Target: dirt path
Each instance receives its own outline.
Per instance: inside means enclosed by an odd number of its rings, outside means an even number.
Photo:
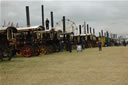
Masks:
[[[14,59],[10,62],[0,62],[0,85],[128,85],[128,47],[106,47],[108,48],[103,48],[103,51],[99,52],[98,49],[99,48],[93,48],[87,49],[82,52],[78,52],[78,54],[75,49],[72,53],[66,52],[55,53],[48,55],[43,55],[38,57],[26,58],[21,57],[17,58],[12,58]]]

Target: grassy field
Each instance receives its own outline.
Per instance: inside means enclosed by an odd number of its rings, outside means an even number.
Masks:
[[[102,51],[98,51],[98,48],[93,48],[85,49],[85,50],[81,52],[77,52],[74,49],[72,53],[67,52],[63,52],[55,53],[47,55],[41,55],[37,57],[26,58],[22,57],[18,57],[14,58],[10,61],[0,62],[0,85],[128,85],[128,47],[107,47],[102,49],[104,50]]]

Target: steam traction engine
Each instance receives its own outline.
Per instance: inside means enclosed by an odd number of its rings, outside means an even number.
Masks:
[[[40,54],[39,43],[37,41],[36,33],[33,31],[36,31],[44,29],[43,27],[37,27],[25,28],[21,28],[9,27],[3,30],[3,34],[1,34],[2,38],[1,38],[2,40],[0,41],[4,41],[0,44],[1,45],[5,47],[2,49],[8,49],[10,50],[6,52],[6,55],[10,56],[9,55],[13,56],[17,53],[21,53],[24,57],[37,56]],[[2,52],[3,54],[1,55],[5,55],[3,50]],[[4,40],[2,39],[3,37],[4,39]],[[5,42],[7,43],[4,43]],[[5,45],[7,46],[4,46]]]
[[[38,44],[40,47],[40,51],[41,53],[39,54],[46,54],[54,52],[56,52],[60,51],[60,46],[59,41],[60,43],[60,34],[63,32],[59,31],[55,31],[54,29],[52,29],[48,31],[43,31],[45,30],[41,31],[35,31],[35,32],[37,36]]]

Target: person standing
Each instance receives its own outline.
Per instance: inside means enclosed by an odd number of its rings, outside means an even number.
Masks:
[[[62,51],[64,51],[64,41],[62,40],[61,39]]]
[[[124,39],[123,44],[125,47],[126,45],[126,41]]]
[[[117,40],[117,46],[121,45],[120,44],[119,40]]]
[[[46,29],[49,30],[49,21],[47,17],[46,20]]]
[[[64,49],[64,42],[61,38],[59,41],[59,47],[60,51],[63,51]]]
[[[102,43],[100,39],[98,42],[99,51],[102,51]]]
[[[81,40],[79,42],[78,40],[77,47],[77,52],[82,52],[82,46],[83,44]]]
[[[72,44],[70,40],[68,40],[68,50],[71,54],[72,50]]]

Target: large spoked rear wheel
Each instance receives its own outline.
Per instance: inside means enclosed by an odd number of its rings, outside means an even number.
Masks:
[[[27,45],[23,47],[22,50],[22,55],[25,57],[31,57],[32,56],[34,51],[32,46],[31,45]]]

